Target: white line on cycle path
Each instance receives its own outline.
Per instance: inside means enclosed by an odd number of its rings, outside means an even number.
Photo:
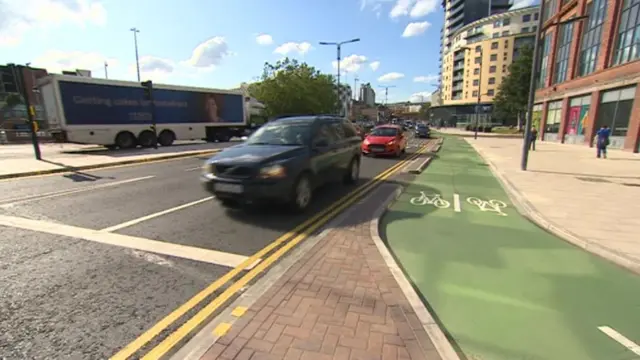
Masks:
[[[454,207],[454,211],[457,212],[461,212],[461,207],[460,198],[459,194],[455,193],[454,193],[453,197]]]
[[[246,260],[247,256],[194,247],[137,237],[105,232],[57,223],[10,216],[0,215],[0,225],[73,238],[82,239],[99,243],[164,255],[176,257],[230,267],[236,267]],[[248,270],[258,264],[260,260],[258,260],[245,269]]]
[[[149,179],[156,177],[154,176],[146,176],[114,182],[92,186],[83,187],[78,189],[63,190],[52,192],[35,195],[12,199],[4,200],[2,205],[0,205],[1,208],[9,208],[16,205],[28,202],[59,197],[84,192],[117,186]]]
[[[607,326],[599,326],[598,329],[617,342],[635,354],[640,356],[640,346],[624,336],[613,329]]]

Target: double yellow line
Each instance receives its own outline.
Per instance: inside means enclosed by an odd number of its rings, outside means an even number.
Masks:
[[[143,360],[159,359],[163,356],[210,317],[213,313],[258,275],[279,259],[295,246],[308,237],[342,211],[353,204],[381,182],[390,177],[409,162],[413,160],[426,151],[428,147],[424,146],[411,156],[399,162],[360,187],[343,199],[337,202],[280,237],[247,259],[242,263],[211,284],[157,323],[136,339],[110,358],[110,360],[123,360],[127,359],[192,309],[251,265],[263,258],[254,268],[234,283],[155,347],[142,357]],[[266,258],[264,257],[277,248],[274,252]]]

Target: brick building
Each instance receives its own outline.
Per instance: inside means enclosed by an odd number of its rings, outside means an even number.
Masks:
[[[544,24],[542,28],[540,75],[537,80],[533,118],[534,126],[539,127],[542,138],[547,141],[592,145],[596,130],[605,124],[612,128],[611,147],[638,152],[640,147],[640,50],[640,0],[544,0],[542,13]],[[587,15],[588,18],[560,25],[556,23]]]

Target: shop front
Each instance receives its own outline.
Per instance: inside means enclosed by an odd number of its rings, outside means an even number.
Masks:
[[[547,107],[546,119],[544,131],[544,140],[547,141],[559,142],[559,134],[562,118],[562,99],[561,100],[548,102]]]
[[[588,118],[589,111],[591,103],[591,94],[575,97],[569,99],[569,105],[566,128],[564,136],[564,143],[571,144],[581,144],[585,143],[585,122]]]
[[[603,91],[600,97],[600,102],[594,124],[596,130],[605,125],[609,126],[611,130],[610,145],[611,148],[624,148],[625,140],[627,136],[636,90],[635,84],[634,86]]]

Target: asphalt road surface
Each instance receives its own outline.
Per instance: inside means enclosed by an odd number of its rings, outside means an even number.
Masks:
[[[73,359],[103,359],[111,356],[216,279],[271,242],[320,210],[354,190],[356,186],[329,185],[314,199],[314,210],[303,216],[271,211],[243,212],[225,210],[201,188],[198,177],[203,158],[192,158],[68,174],[0,181],[0,313],[0,358]],[[361,185],[397,163],[398,159],[364,158],[361,171]],[[422,140],[412,139],[408,153],[415,151]],[[176,330],[176,324],[165,331]]]

